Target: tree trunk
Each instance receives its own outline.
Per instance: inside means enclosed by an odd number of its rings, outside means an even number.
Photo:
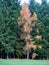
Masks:
[[[13,59],[15,59],[15,56],[13,51]]]
[[[49,59],[47,56],[47,61]]]
[[[40,59],[41,61],[41,58]]]
[[[27,51],[27,59],[29,59],[29,47]],[[26,44],[28,42],[26,38]],[[28,47],[28,46],[27,46]]]
[[[1,59],[2,57],[2,49],[1,51]]]
[[[18,58],[19,60],[19,56],[18,54]]]
[[[45,57],[43,57],[43,60],[45,60]]]
[[[7,54],[7,60],[8,58],[8,52]]]
[[[29,59],[29,50],[27,50],[27,59]]]
[[[11,53],[9,53],[9,57],[11,60]]]

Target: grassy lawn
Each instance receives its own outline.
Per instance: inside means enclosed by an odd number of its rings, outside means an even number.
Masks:
[[[46,60],[0,60],[0,65],[49,65],[49,61],[48,60],[44,61]]]

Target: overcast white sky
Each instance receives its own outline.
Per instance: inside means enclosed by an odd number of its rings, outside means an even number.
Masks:
[[[24,2],[28,3],[30,1],[28,0],[21,0],[21,4],[25,3]],[[41,3],[41,0],[35,0],[39,3]],[[48,1],[49,1],[49,0],[46,0]]]

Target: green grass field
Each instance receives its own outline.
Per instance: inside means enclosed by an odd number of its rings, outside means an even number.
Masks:
[[[0,65],[49,65],[49,61],[48,60],[44,61],[46,60],[0,60]]]

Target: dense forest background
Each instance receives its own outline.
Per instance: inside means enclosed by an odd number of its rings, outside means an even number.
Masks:
[[[20,38],[21,30],[21,29],[18,25],[18,17],[20,17],[20,10],[22,9],[22,5],[20,5],[20,1],[16,0],[0,0],[0,58],[4,58],[2,59],[8,58],[6,59],[11,58],[22,58],[20,59],[26,58],[26,54],[23,53],[23,48],[25,45],[25,41]],[[30,11],[32,14],[32,16],[34,12],[36,12],[38,20],[36,21],[40,24],[39,25],[34,27],[31,32],[30,34],[32,35],[32,39],[37,43],[35,44],[40,46],[40,49],[37,48],[34,52],[32,48],[32,51],[30,51],[38,54],[38,57],[34,58],[37,59],[49,59],[49,1],[47,4],[47,0],[40,0],[43,2],[40,4],[38,3],[34,0],[30,0],[30,4],[29,2],[28,7],[30,10]],[[41,35],[42,37],[42,39],[36,39],[33,37],[37,35]],[[37,33],[37,30],[39,30],[39,33]],[[30,54],[30,60],[31,58],[31,52]],[[42,45],[42,49],[41,47]]]

